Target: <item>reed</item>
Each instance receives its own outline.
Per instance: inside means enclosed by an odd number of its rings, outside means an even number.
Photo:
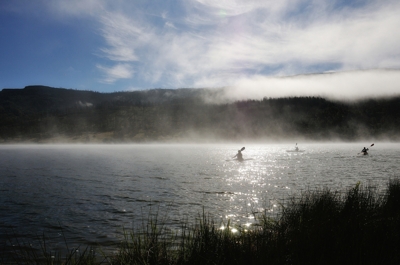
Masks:
[[[386,190],[383,194],[370,187],[365,187],[358,184],[344,194],[328,190],[307,192],[298,199],[294,199],[284,208],[276,230],[281,246],[282,255],[289,264],[299,264],[303,262],[319,264],[399,264],[400,256],[398,250],[400,246],[400,236],[399,232],[400,222],[400,180],[391,180]]]
[[[400,264],[400,179],[389,180],[385,189],[381,192],[370,186],[364,186],[358,183],[352,188],[344,192],[332,191],[328,189],[306,191],[282,203],[280,214],[272,217],[264,213],[257,215],[257,224],[250,227],[233,225],[229,222],[224,224],[225,229],[221,229],[221,223],[216,223],[214,219],[203,211],[191,222],[185,221],[179,229],[172,231],[166,224],[166,220],[157,215],[149,217],[147,221],[137,228],[124,231],[125,236],[120,245],[117,253],[103,256],[101,261],[95,259],[91,251],[85,251],[80,254],[72,253],[63,259],[50,259],[46,247],[42,248],[42,253],[40,257],[25,254],[26,258],[22,264],[79,264],[166,264],[170,265],[191,264],[339,264]]]

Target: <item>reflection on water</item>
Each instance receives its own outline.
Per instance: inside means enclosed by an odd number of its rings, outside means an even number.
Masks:
[[[60,238],[56,244],[64,245],[59,226],[69,241],[88,244],[112,245],[121,235],[123,227],[127,228],[141,224],[151,211],[169,215],[168,224],[172,225],[185,219],[193,220],[204,210],[211,213],[214,217],[242,224],[254,223],[254,213],[266,210],[272,214],[276,212],[278,202],[303,190],[326,187],[343,190],[360,181],[365,184],[386,185],[388,179],[395,176],[399,170],[400,144],[377,144],[370,150],[370,156],[359,156],[362,146],[358,144],[314,144],[302,145],[303,153],[287,152],[291,145],[248,145],[243,152],[243,157],[253,159],[240,162],[231,159],[240,147],[231,145],[61,145],[21,146],[5,145],[0,147],[1,158],[0,163],[0,236],[13,229],[14,236],[33,237],[44,232],[51,237]]]

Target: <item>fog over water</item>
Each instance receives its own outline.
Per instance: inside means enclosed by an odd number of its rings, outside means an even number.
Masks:
[[[314,96],[320,96],[329,99],[351,101],[369,98],[382,98],[395,96],[399,95],[400,70],[396,69],[372,69],[361,71],[348,71],[328,72],[316,74],[312,74],[268,77],[264,76],[243,77],[237,80],[229,87],[225,89],[225,97],[232,100],[253,99],[261,99],[264,97],[273,97]]]
[[[241,162],[231,159],[243,145],[222,144],[186,145],[161,144],[157,145],[5,145],[0,145],[0,243],[5,245],[7,234],[29,241],[44,233],[52,239],[48,242],[52,248],[64,248],[63,232],[71,246],[97,244],[107,247],[115,244],[122,238],[122,229],[138,226],[142,220],[147,220],[149,212],[159,212],[161,216],[167,215],[167,225],[177,228],[179,223],[185,219],[192,223],[203,210],[215,217],[216,222],[230,220],[234,223],[243,225],[256,222],[253,212],[265,212],[275,214],[279,212],[279,203],[291,196],[298,195],[304,190],[328,187],[333,190],[345,190],[360,181],[364,185],[372,184],[379,188],[384,188],[388,180],[397,176],[400,168],[400,143],[376,143],[371,148],[369,143],[342,144],[338,143],[318,143],[297,144],[302,152],[286,152],[294,149],[295,144],[257,144],[246,145],[242,155],[246,160]],[[361,155],[360,151],[365,146],[370,148],[368,157]]]

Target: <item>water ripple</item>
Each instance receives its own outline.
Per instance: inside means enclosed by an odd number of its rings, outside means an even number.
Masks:
[[[11,228],[16,230],[16,237],[32,239],[38,234],[45,232],[54,237],[57,245],[63,243],[60,228],[69,241],[81,244],[114,245],[122,238],[122,227],[131,227],[133,223],[140,223],[147,219],[151,211],[167,214],[170,219],[168,223],[175,224],[185,218],[194,220],[204,209],[219,218],[241,223],[254,222],[253,213],[266,211],[275,214],[281,200],[305,190],[326,187],[333,189],[345,189],[353,186],[359,181],[365,184],[376,184],[378,188],[386,185],[388,179],[399,173],[400,144],[376,144],[368,156],[357,155],[361,147],[356,144],[309,144],[301,147],[307,151],[302,153],[287,153],[288,145],[279,144],[275,145],[248,145],[242,155],[254,159],[242,162],[228,161],[237,151],[237,145],[177,145],[172,147],[167,145],[147,145],[51,146],[0,146],[0,224],[0,234],[7,234]]]

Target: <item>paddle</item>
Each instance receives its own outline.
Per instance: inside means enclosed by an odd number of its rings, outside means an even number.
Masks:
[[[370,145],[370,147],[374,146],[374,143]],[[369,150],[368,148],[367,151]]]

